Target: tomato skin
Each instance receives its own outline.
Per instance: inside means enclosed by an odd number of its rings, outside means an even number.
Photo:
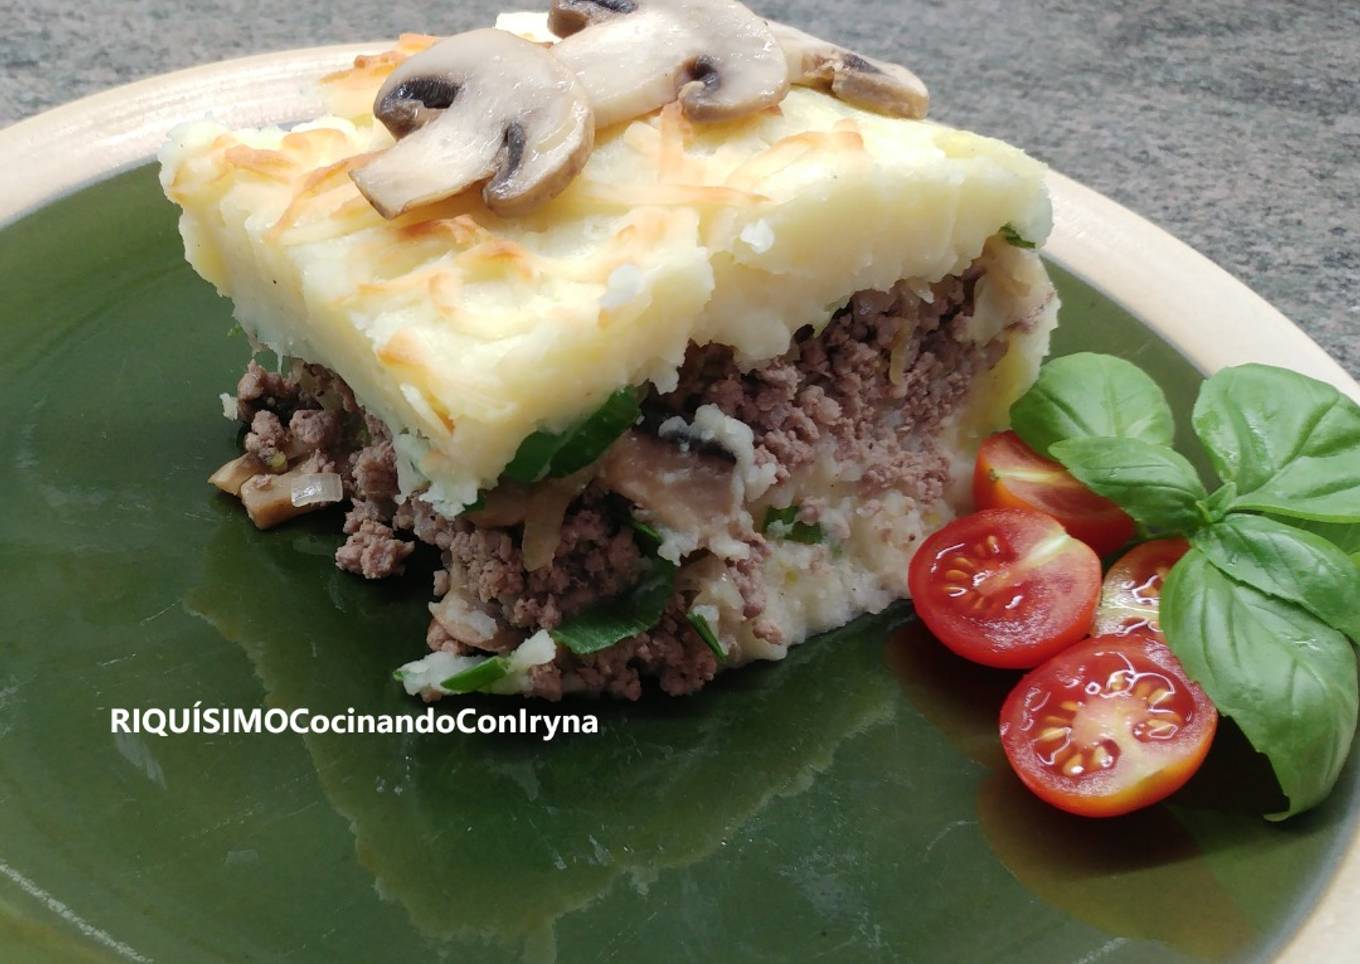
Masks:
[[[1100,560],[1090,547],[1070,536],[1054,518],[1028,509],[991,509],[958,518],[921,543],[909,566],[908,584],[918,615],[936,637],[960,656],[987,666],[1012,669],[1031,668],[1086,636],[1093,620],[1101,579]]]
[[[1059,463],[1040,455],[1023,442],[1013,430],[991,435],[980,447],[974,471],[973,495],[976,508],[1027,508],[1046,513],[1057,519],[1071,535],[1089,545],[1102,557],[1113,553],[1128,543],[1135,535],[1135,522],[1113,502],[1087,489]]]
[[[1190,548],[1188,541],[1182,538],[1169,538],[1143,543],[1120,558],[1111,568],[1105,578],[1092,636],[1123,635],[1144,630],[1160,636],[1158,617],[1160,592],[1168,572]]]
[[[1204,762],[1216,731],[1218,713],[1203,691],[1190,681],[1167,646],[1149,632],[1117,637],[1093,637],[1065,651],[1023,677],[1002,706],[999,731],[1008,760],[1023,783],[1041,799],[1067,812],[1088,817],[1118,816],[1154,804],[1183,786]]]

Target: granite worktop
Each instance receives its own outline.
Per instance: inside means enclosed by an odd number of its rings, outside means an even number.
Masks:
[[[1246,2],[1232,0],[1046,0],[755,0],[757,10],[913,68],[932,88],[934,118],[1006,139],[1162,225],[1236,274],[1303,326],[1355,375],[1360,371],[1360,1]],[[368,4],[305,0],[260,5],[239,0],[130,0],[93,4],[78,0],[0,0],[6,34],[0,42],[0,125],[104,88],[193,64],[278,49],[387,37],[403,31],[450,33],[489,23],[505,0],[474,0],[437,4],[397,0]]]

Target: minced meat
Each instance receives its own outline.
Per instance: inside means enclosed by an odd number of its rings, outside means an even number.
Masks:
[[[829,443],[839,462],[858,467],[862,495],[869,504],[884,490],[897,488],[924,502],[937,499],[948,476],[945,458],[923,439],[931,439],[978,375],[997,361],[1003,345],[977,347],[959,337],[971,313],[977,270],[934,284],[927,300],[903,282],[887,292],[860,292],[818,332],[805,328],[785,355],[743,371],[725,345],[693,347],[685,359],[675,391],[649,397],[643,407],[659,414],[690,416],[707,403],[752,427],[757,465],[774,465],[777,483],[806,465]],[[503,628],[493,641],[459,639],[436,619],[426,635],[430,648],[460,653],[504,650],[517,638],[542,628],[551,629],[587,606],[627,590],[638,576],[645,555],[630,524],[628,501],[593,481],[568,507],[552,562],[531,572],[521,555],[519,526],[478,526],[467,518],[448,520],[419,498],[399,501],[395,455],[387,426],[358,406],[347,386],[328,369],[302,364],[285,374],[267,372],[252,360],[237,387],[237,415],[248,428],[243,445],[266,463],[278,453],[334,463],[351,504],[343,526],[348,538],[335,554],[338,567],[374,580],[397,574],[419,542],[439,550],[444,566],[434,578],[437,598],[454,590]],[[693,600],[678,592],[655,628],[588,657],[559,648],[555,660],[531,671],[532,694],[552,700],[574,692],[637,699],[649,677],[672,696],[699,690],[717,672],[716,658],[684,617]],[[753,534],[752,555],[726,564],[759,636],[778,644],[780,629],[764,613],[763,538]],[[816,500],[802,507],[806,522],[817,521]]]

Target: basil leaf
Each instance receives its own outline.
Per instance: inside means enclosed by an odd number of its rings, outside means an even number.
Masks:
[[[1236,486],[1230,482],[1223,485],[1212,493],[1199,505],[1206,520],[1213,522],[1221,521],[1228,513],[1232,503],[1236,497]]]
[[[1323,537],[1354,558],[1360,554],[1360,524],[1314,522],[1305,520],[1291,520],[1291,525]]]
[[[441,688],[452,693],[466,693],[479,690],[507,676],[510,671],[510,661],[506,656],[491,656],[477,664],[446,679],[440,684]]]
[[[1011,407],[1012,427],[1031,448],[1048,455],[1054,443],[1069,439],[1088,437],[1132,438],[1159,445],[1170,445],[1174,435],[1174,423],[1170,408],[1159,386],[1137,366],[1113,356],[1091,353],[1080,353],[1050,360],[1042,368],[1034,386]]]
[[[1006,223],[1000,228],[999,233],[1004,240],[1010,245],[1027,249],[1032,249],[1036,248],[1036,243],[1025,238],[1016,230],[1012,224]]]
[[[1360,570],[1345,553],[1323,537],[1259,516],[1236,513],[1196,533],[1191,542],[1219,569],[1236,580],[1275,597],[1297,604],[1335,629],[1355,640],[1360,638]]]
[[[657,624],[673,594],[677,568],[673,563],[660,559],[653,559],[650,568],[632,589],[617,597],[599,602],[566,620],[549,634],[577,655],[588,655],[608,648],[623,640],[645,632]]]
[[[706,617],[699,612],[691,610],[686,615],[687,620],[714,655],[719,663],[726,663],[727,655]]]
[[[1201,551],[1193,548],[1170,572],[1161,596],[1161,624],[1168,643],[1190,677],[1202,687],[1221,713],[1234,719],[1253,746],[1267,757],[1289,802],[1289,810],[1271,817],[1279,820],[1316,806],[1331,790],[1346,759],[1355,732],[1358,700],[1355,652],[1345,638],[1301,608],[1236,581],[1217,569]]]
[[[594,463],[619,436],[636,422],[640,414],[640,403],[633,389],[620,389],[612,394],[594,413],[564,433],[534,432],[522,442],[512,460],[503,471],[503,478],[530,485],[546,477],[564,477]]]
[[[1193,424],[1223,480],[1235,483],[1239,492],[1233,508],[1263,511],[1287,517],[1336,522],[1360,522],[1360,406],[1328,384],[1279,368],[1253,364],[1222,370],[1204,383],[1194,409]]]
[[[1197,473],[1187,460],[1172,449],[1135,439],[1101,438],[1079,438],[1055,443],[1052,453],[1082,484],[1119,505],[1149,534],[1190,533],[1205,522],[1199,503],[1208,499],[1208,494]]]

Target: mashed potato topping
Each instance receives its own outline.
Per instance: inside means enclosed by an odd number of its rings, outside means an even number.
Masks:
[[[818,91],[795,87],[778,107],[733,123],[697,127],[673,107],[603,131],[584,173],[559,197],[528,216],[505,221],[488,212],[475,192],[385,220],[359,194],[347,174],[368,153],[390,145],[391,137],[370,113],[373,94],[394,66],[433,38],[407,37],[395,48],[328,79],[326,97],[333,114],[292,129],[229,130],[208,121],[180,127],[162,152],[164,190],[183,210],[181,229],[191,265],[235,302],[237,318],[257,343],[339,372],[362,404],[397,432],[407,489],[431,483],[425,497],[451,514],[493,483],[524,438],[537,429],[559,430],[590,412],[618,387],[651,382],[664,392],[674,384],[688,344],[725,343],[750,364],[780,355],[800,326],[822,324],[854,291],[888,288],[904,277],[928,284],[964,270],[1004,224],[1036,243],[1048,235],[1051,217],[1040,164],[1001,142],[926,122],[890,118],[859,110]]]

